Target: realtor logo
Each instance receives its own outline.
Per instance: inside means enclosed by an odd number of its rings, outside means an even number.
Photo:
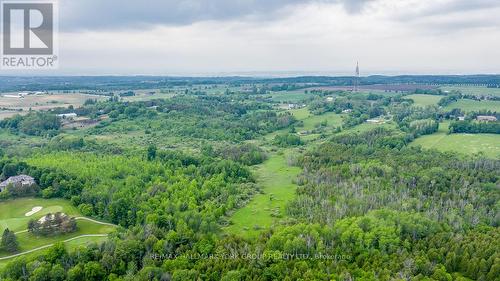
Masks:
[[[57,67],[56,40],[56,14],[55,3],[51,2],[11,1],[1,1],[2,31],[2,55],[1,66],[5,69],[52,69]]]

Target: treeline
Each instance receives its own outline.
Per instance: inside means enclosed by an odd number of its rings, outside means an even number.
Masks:
[[[462,234],[450,232],[447,225],[435,222],[418,213],[377,210],[364,215],[339,220],[332,227],[310,223],[300,223],[290,226],[285,226],[264,234],[259,240],[248,241],[232,236],[217,239],[207,237],[180,251],[173,246],[182,241],[182,236],[169,235],[167,239],[158,239],[163,230],[151,225],[131,229],[126,236],[120,235],[113,236],[103,244],[77,248],[75,252],[67,252],[63,244],[57,244],[49,249],[45,254],[38,258],[20,257],[8,263],[1,274],[4,279],[23,280],[29,276],[31,280],[145,280],[263,280],[398,280],[496,280],[500,273],[498,265],[500,233],[497,228],[485,227]]]
[[[464,121],[456,121],[449,124],[449,133],[467,133],[476,134],[481,133],[500,134],[500,122],[484,122]]]
[[[227,145],[220,147],[214,148],[208,145],[202,147],[202,151],[206,154],[213,156],[216,156],[231,160],[249,166],[259,164],[266,160],[267,156],[265,152],[259,147],[253,144],[243,144],[239,145]]]
[[[221,141],[222,140],[236,142],[251,139],[280,129],[287,128],[295,123],[296,119],[290,113],[276,113],[268,104],[257,101],[244,101],[247,96],[236,94],[232,95],[210,96],[202,94],[198,96],[179,96],[166,100],[159,100],[129,103],[111,102],[99,103],[93,106],[85,107],[82,113],[92,116],[108,114],[110,119],[102,122],[88,132],[92,135],[100,135],[110,133],[121,133],[126,134],[133,130],[144,130],[155,140],[161,141],[162,137],[170,137],[174,136],[198,139]]]
[[[59,118],[54,114],[47,112],[31,112],[24,116],[18,114],[13,117],[4,119],[0,121],[0,128],[9,129],[13,134],[23,133],[28,135],[37,136],[53,136],[57,135],[61,126],[61,122]]]
[[[500,226],[497,203],[500,197],[500,193],[492,187],[498,184],[500,161],[484,159],[464,160],[454,155],[407,147],[406,144],[411,140],[411,136],[378,129],[363,134],[338,136],[303,156],[299,162],[305,172],[297,179],[299,196],[286,208],[289,215],[309,221],[332,225],[336,220],[351,216],[362,215],[371,210],[386,207],[401,211],[412,211],[421,212],[431,219],[447,223],[458,232],[482,225]]]

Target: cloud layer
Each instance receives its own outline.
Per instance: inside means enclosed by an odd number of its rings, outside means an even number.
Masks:
[[[474,73],[500,73],[500,1],[496,0],[268,0],[166,0],[130,1],[108,0],[60,0],[60,69],[52,74],[155,74],[159,75],[222,74],[289,72],[307,74],[353,74],[355,61],[360,61],[362,74],[440,73],[449,74]]]
[[[254,20],[271,19],[275,17],[281,17],[280,13],[293,6],[319,3],[342,4],[349,13],[359,13],[363,8],[364,4],[374,0],[166,0],[131,1],[115,0],[87,0],[83,1],[61,0],[61,15],[63,24],[61,27],[66,30],[91,30],[144,28],[149,25],[186,25],[202,21],[221,21],[238,19],[243,20]]]

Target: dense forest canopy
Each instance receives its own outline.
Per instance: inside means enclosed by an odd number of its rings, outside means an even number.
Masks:
[[[74,77],[16,78],[0,77],[6,90],[22,83],[26,90],[36,87],[73,91],[85,89],[102,92],[105,98],[89,99],[80,106],[29,112],[0,120],[0,178],[5,180],[17,175],[30,175],[38,184],[19,188],[10,185],[0,192],[0,204],[8,204],[24,197],[42,200],[65,200],[83,217],[116,226],[106,238],[95,243],[70,247],[61,237],[76,230],[79,221],[73,219],[67,231],[44,231],[37,220],[30,220],[29,234],[5,230],[0,255],[0,276],[2,280],[386,280],[500,280],[500,159],[493,155],[456,153],[423,148],[413,144],[415,140],[439,134],[443,137],[467,134],[498,136],[498,121],[479,121],[476,116],[498,117],[498,111],[450,109],[459,100],[480,101],[486,98],[433,89],[404,92],[358,92],[317,88],[310,85],[348,85],[353,77],[304,77],[280,79],[149,77],[147,84],[142,77]],[[497,83],[499,76],[409,76],[391,77],[373,76],[362,78],[362,84],[379,83]],[[50,247],[29,255],[22,253],[27,241],[22,235],[48,236],[53,242]],[[242,218],[250,222],[238,232],[228,230],[235,224],[235,213],[249,208]],[[159,98],[149,93],[143,95],[135,90],[151,87],[151,83],[168,93],[168,97]],[[410,94],[437,97],[435,104],[419,105]],[[257,222],[267,219],[270,227],[260,227]],[[78,117],[74,120],[61,117],[72,112]],[[262,220],[259,210],[271,214]],[[290,185],[282,184],[283,179],[290,180]],[[21,256],[9,258],[11,252]]]

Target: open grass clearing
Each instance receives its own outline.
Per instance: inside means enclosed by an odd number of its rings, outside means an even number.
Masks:
[[[461,92],[464,94],[482,96],[500,96],[500,88],[488,88],[484,86],[445,86],[439,88],[444,91],[449,91],[456,90]]]
[[[284,210],[286,203],[293,199],[295,195],[296,186],[292,180],[300,173],[301,169],[297,167],[291,167],[287,165],[286,155],[293,152],[287,150],[287,153],[280,153],[271,155],[265,162],[257,167],[255,171],[257,182],[261,186],[262,193],[254,196],[249,203],[235,212],[230,219],[233,224],[225,229],[226,232],[241,235],[245,237],[256,237],[263,229],[267,229],[276,223],[285,215]]]
[[[457,108],[459,108],[466,112],[483,110],[487,110],[499,112],[500,110],[500,101],[479,101],[468,99],[462,99],[448,105],[443,109],[447,110],[451,110]]]
[[[433,134],[420,137],[411,143],[412,146],[420,146],[429,149],[436,149],[442,151],[448,151],[460,153],[466,155],[471,155],[481,153],[487,157],[499,159],[500,157],[500,135],[496,134],[447,134],[448,130],[448,124],[442,122],[440,125],[439,131]]]
[[[432,95],[418,94],[412,94],[414,95],[409,95],[405,97],[411,99],[414,101],[414,105],[421,106],[430,106],[435,105],[436,107],[439,101],[439,100],[443,98],[443,96]]]

